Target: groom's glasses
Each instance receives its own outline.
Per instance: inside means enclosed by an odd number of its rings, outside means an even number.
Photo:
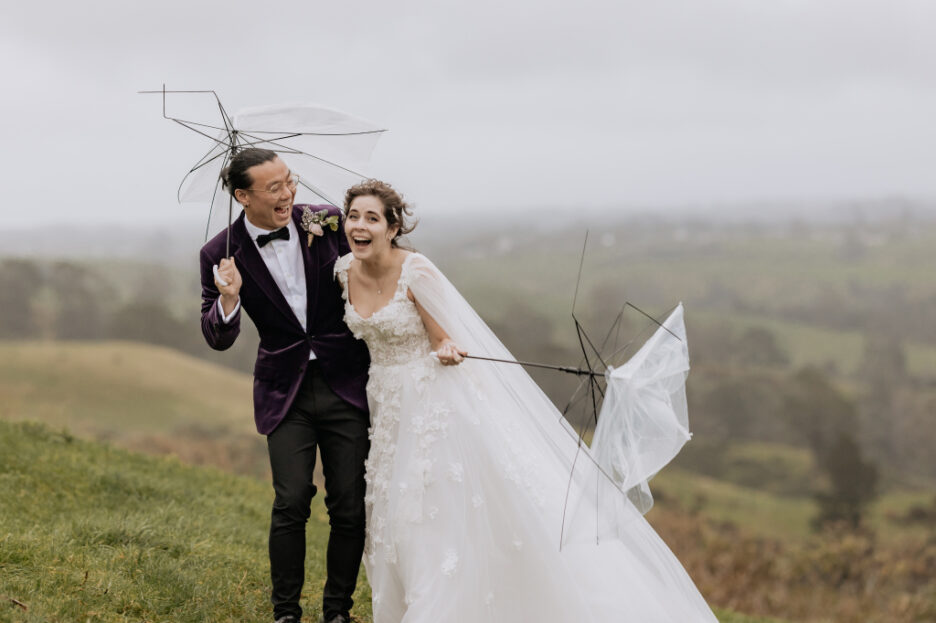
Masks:
[[[284,185],[282,182],[276,182],[268,189],[245,189],[254,192],[262,192],[274,195],[278,195],[282,192]],[[290,191],[295,191],[299,182],[299,175],[292,175],[286,180],[285,187],[288,187]]]

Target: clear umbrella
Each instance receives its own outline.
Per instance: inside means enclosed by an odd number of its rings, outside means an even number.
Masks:
[[[326,203],[339,206],[347,188],[367,177],[365,170],[377,141],[385,130],[369,122],[332,109],[308,104],[271,106],[248,109],[229,115],[215,91],[168,91],[164,85],[162,90],[139,92],[150,94],[161,94],[163,101],[163,117],[199,134],[210,142],[210,148],[191,168],[182,180],[177,193],[180,203],[208,204],[210,208],[206,231],[206,238],[226,225],[228,229],[228,249],[230,241],[230,225],[233,219],[233,198],[221,188],[220,173],[238,151],[248,147],[258,147],[275,151],[299,178],[298,203]],[[218,117],[214,122],[192,121],[171,116],[166,113],[167,95],[211,95],[217,104]]]

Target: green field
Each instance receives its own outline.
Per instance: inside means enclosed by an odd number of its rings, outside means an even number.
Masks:
[[[0,420],[37,420],[81,436],[110,441],[125,448],[156,454],[176,454],[188,463],[211,465],[233,472],[261,476],[269,472],[265,442],[254,430],[251,376],[162,347],[129,342],[67,342],[33,341],[29,342],[0,342]]]
[[[0,620],[25,623],[138,621],[182,623],[262,621],[269,619],[266,536],[271,489],[255,479],[230,475],[211,469],[186,466],[171,458],[144,457],[95,442],[84,441],[37,424],[0,422],[0,579]],[[318,497],[308,527],[307,588],[302,601],[309,620],[317,619],[319,591],[324,582],[324,551],[328,522]],[[360,583],[353,615],[361,622],[371,621],[368,586]],[[723,623],[769,623],[767,619],[721,611],[718,616]]]
[[[587,319],[591,311],[599,314],[587,328],[595,335],[601,334],[625,299],[657,315],[681,300],[686,306],[686,320],[690,332],[720,324],[738,332],[753,326],[774,331],[780,346],[790,354],[792,366],[835,364],[842,374],[852,374],[858,366],[866,338],[862,332],[839,327],[832,304],[822,302],[833,297],[841,312],[884,304],[893,290],[912,302],[936,297],[936,284],[931,271],[931,250],[936,244],[936,230],[929,229],[917,239],[891,241],[852,261],[841,258],[839,244],[824,239],[800,240],[789,237],[750,237],[739,233],[711,243],[710,249],[698,242],[685,248],[659,234],[643,239],[620,238],[627,241],[608,249],[592,242],[586,255],[577,306],[579,315]],[[574,348],[574,329],[570,315],[582,249],[581,240],[545,239],[535,247],[525,246],[503,253],[440,260],[448,275],[485,318],[496,321],[518,311],[517,301],[530,302],[524,311],[546,318],[552,327],[552,340]],[[912,338],[904,340],[909,374],[926,378],[936,377],[936,344]],[[789,318],[790,310],[819,305],[832,307],[821,326]],[[900,332],[901,326],[879,326],[878,332]],[[647,323],[630,311],[635,328]]]
[[[811,522],[817,511],[815,503],[806,495],[798,497],[778,496],[754,487],[746,487],[692,473],[672,467],[663,470],[651,483],[651,489],[661,491],[659,506],[664,509],[696,510],[709,519],[731,523],[741,527],[750,534],[785,541],[802,541],[814,534]],[[892,516],[903,513],[912,506],[926,506],[935,498],[931,490],[888,492],[879,497],[869,509],[868,524],[884,542],[902,542],[910,539],[925,538],[931,531],[925,526],[905,526],[894,523]],[[647,517],[652,521],[654,510]]]
[[[253,431],[252,398],[252,381],[250,377],[166,348],[127,342],[0,342],[0,419],[35,419],[76,432],[100,435],[121,435],[129,433],[166,433],[189,427],[224,428],[244,432]]]
[[[133,450],[181,456],[186,462],[213,465],[229,471],[266,476],[265,445],[254,429],[252,417],[251,377],[165,348],[125,342],[0,342],[0,420],[36,420],[79,436],[106,440]],[[731,521],[759,535],[798,538],[808,536],[815,507],[804,487],[792,495],[774,495],[765,482],[743,486],[744,474],[712,478],[671,466],[655,478],[653,486],[662,491],[663,506],[673,503],[683,508],[700,508],[713,519]],[[752,464],[778,473],[778,478],[794,483],[808,482],[813,470],[808,451],[778,444],[753,442],[735,443],[720,452],[728,452],[741,469]],[[894,527],[888,516],[906,511],[910,506],[924,504],[934,494],[926,487],[913,491],[899,490],[886,492],[871,508],[870,523],[884,535],[893,536],[916,530]],[[250,462],[231,464],[231,453],[249,456]],[[695,441],[685,451],[694,451],[702,441]]]

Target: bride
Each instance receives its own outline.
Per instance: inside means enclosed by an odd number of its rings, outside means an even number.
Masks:
[[[371,363],[367,393],[371,416],[371,448],[367,463],[367,538],[364,563],[371,588],[375,623],[458,623],[683,622],[717,621],[685,571],[628,498],[615,486],[595,486],[598,479],[614,480],[613,471],[579,469],[595,457],[580,447],[561,415],[520,366],[463,359],[466,353],[509,359],[509,353],[428,258],[397,246],[398,237],[411,230],[407,205],[390,185],[372,179],[348,190],[345,200],[345,230],[352,252],[336,261],[335,273],[344,291],[346,324],[370,349]]]

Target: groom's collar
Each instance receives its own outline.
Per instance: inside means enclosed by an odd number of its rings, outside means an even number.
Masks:
[[[248,237],[256,243],[257,238],[258,236],[268,234],[275,230],[270,230],[259,227],[251,223],[244,214],[244,224]],[[298,232],[295,220],[295,208],[293,208],[293,214],[286,226],[289,230],[291,236],[298,236]]]

